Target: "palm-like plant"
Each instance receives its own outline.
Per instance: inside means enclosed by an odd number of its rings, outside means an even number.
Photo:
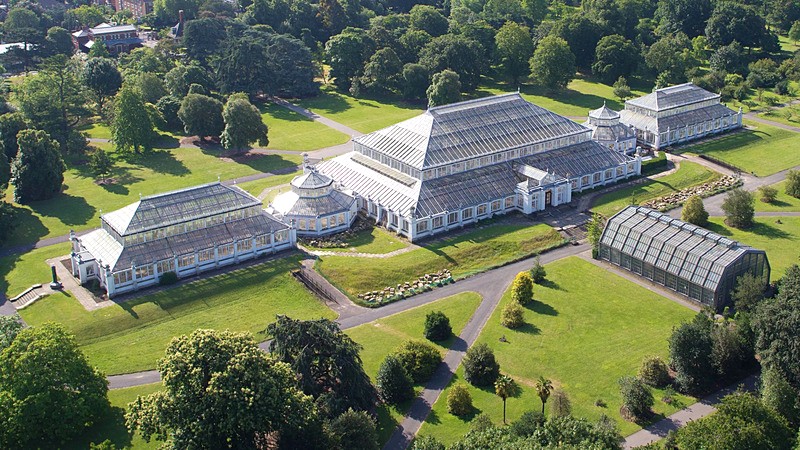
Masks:
[[[496,395],[500,397],[503,401],[503,423],[506,424],[506,402],[507,398],[517,396],[519,392],[518,384],[508,375],[501,375],[495,382],[495,389]]]
[[[542,402],[542,416],[545,412],[545,405],[548,399],[553,388],[552,382],[541,375],[536,382],[534,387],[538,395]]]

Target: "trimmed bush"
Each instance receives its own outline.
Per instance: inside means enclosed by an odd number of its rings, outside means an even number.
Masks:
[[[645,383],[651,386],[659,388],[667,385],[670,381],[670,379],[667,365],[661,357],[657,356],[648,356],[643,360],[638,373],[639,378]]]
[[[537,255],[534,261],[534,265],[530,270],[530,274],[532,281],[536,284],[541,284],[546,278],[546,271],[544,267],[540,261],[540,257]]]
[[[510,329],[520,328],[524,323],[523,310],[522,306],[517,302],[512,300],[505,305],[501,313],[501,325]]]
[[[466,381],[475,386],[492,386],[499,375],[500,367],[491,348],[485,343],[481,343],[475,345],[468,349],[463,361],[464,370],[464,374]]]
[[[452,334],[452,328],[448,317],[442,311],[433,311],[426,315],[424,335],[426,339],[437,342],[448,339]]]
[[[429,343],[413,340],[404,343],[394,354],[399,360],[414,382],[421,383],[428,380],[441,362],[442,358],[441,353]]]
[[[777,189],[771,186],[765,186],[760,186],[758,189],[759,196],[761,201],[765,203],[771,203],[775,202],[778,193]]]
[[[170,285],[177,283],[178,279],[177,275],[174,271],[170,271],[164,273],[160,275],[159,280],[159,284],[163,286]]]
[[[705,209],[702,198],[695,194],[686,201],[683,207],[681,215],[681,220],[699,226],[704,226],[707,222],[709,215]]]
[[[472,399],[467,386],[462,383],[459,383],[452,387],[447,397],[447,405],[449,413],[458,416],[464,416],[470,414],[473,409]]]
[[[725,213],[726,217],[726,223],[734,228],[745,229],[749,228],[753,225],[754,211],[754,196],[748,191],[737,188],[728,193],[722,205],[722,209]]]
[[[385,358],[380,367],[376,379],[376,386],[382,399],[389,404],[397,404],[414,397],[413,383],[412,379],[399,359],[395,356],[391,354]]]
[[[445,450],[446,448],[443,444],[433,437],[431,436],[423,436],[415,438],[414,442],[411,448],[413,450]]]
[[[623,402],[623,407],[634,419],[638,420],[647,417],[654,403],[654,399],[652,394],[645,384],[637,377],[626,376],[621,378],[619,381]]]
[[[515,278],[512,285],[512,294],[511,292],[512,299],[522,305],[529,303],[533,298],[533,280],[529,272],[519,272]]]

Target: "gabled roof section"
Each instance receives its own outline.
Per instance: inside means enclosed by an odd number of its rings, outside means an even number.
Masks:
[[[431,108],[423,114],[400,123],[355,139],[357,143],[418,169],[424,169],[549,140],[578,134],[587,131],[585,127],[527,101],[517,92]]]
[[[143,197],[137,202],[116,211],[103,215],[101,219],[123,236],[210,216],[254,206],[261,205],[260,201],[248,193],[235,186],[226,186],[217,182],[188,188],[151,196]]]
[[[104,23],[90,29],[93,35],[100,35],[116,33],[121,33],[137,31],[136,25],[120,25],[114,26]]]
[[[628,104],[656,111],[660,111],[716,98],[719,98],[719,94],[715,94],[699,87],[691,83],[686,83],[655,90],[650,94],[625,102]]]

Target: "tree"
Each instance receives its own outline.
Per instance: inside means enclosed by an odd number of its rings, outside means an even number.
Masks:
[[[188,94],[183,100],[177,114],[184,125],[184,131],[189,135],[196,135],[203,139],[207,136],[218,136],[223,132],[225,124],[222,114],[223,110],[223,106],[221,102],[213,98],[204,95],[196,94]]]
[[[360,76],[365,63],[374,50],[374,43],[364,30],[348,27],[341,33],[332,37],[326,44],[326,55],[331,68],[330,72],[334,85],[339,89],[345,91],[350,89],[353,78]]]
[[[642,420],[649,416],[651,408],[655,402],[652,394],[645,384],[639,378],[628,376],[620,378],[619,382],[622,398],[622,404],[624,409],[636,420]]]
[[[735,41],[746,47],[760,47],[767,32],[765,21],[752,6],[734,2],[723,2],[717,4],[706,25],[705,34],[711,47],[719,47],[728,45]]]
[[[420,51],[419,63],[426,67],[430,73],[438,73],[448,69],[456,73],[465,91],[469,92],[475,90],[480,82],[484,64],[481,60],[481,47],[477,42],[464,36],[451,34],[445,34],[432,40]],[[434,85],[436,80],[434,74]]]
[[[17,6],[13,7],[9,10],[3,23],[4,39],[8,42],[20,42],[24,45],[20,49],[15,49],[14,53],[19,53],[25,70],[30,66],[30,59],[35,47],[42,43],[44,39],[43,31],[41,25],[40,19],[35,12],[27,8]]]
[[[571,54],[575,56],[571,65],[579,67],[583,69],[590,69],[595,53],[598,42],[605,33],[600,24],[599,24],[584,12],[567,16],[558,21],[554,26],[549,37],[562,39],[568,44]],[[538,42],[539,47],[544,42],[544,38]]]
[[[215,17],[205,17],[186,22],[181,43],[186,49],[186,53],[193,59],[205,64],[209,57],[217,53],[221,48],[222,43],[228,36],[226,29],[226,20]]]
[[[756,350],[759,356],[763,368],[767,370],[776,370],[796,389],[800,388],[800,354],[796,350],[800,345],[800,336],[797,332],[800,326],[800,301],[798,297],[787,293],[788,290],[782,279],[781,287],[776,298],[762,301],[757,308],[753,321],[753,328],[756,333]],[[800,271],[794,266],[787,273]]]
[[[789,31],[788,36],[794,43],[796,46],[798,41],[800,41],[800,20],[798,20],[793,23]]]
[[[377,450],[380,448],[378,444],[378,438],[375,421],[366,411],[354,411],[351,407],[332,421],[327,429],[333,443],[332,448],[338,450],[360,449],[369,450]]]
[[[653,44],[645,54],[645,61],[648,67],[657,73],[664,82],[672,84],[684,82],[687,76],[686,74],[689,69],[697,66],[697,61],[692,57],[693,50],[691,42],[687,36],[683,33],[679,33],[674,35],[668,35],[663,37]]]
[[[417,383],[425,382],[430,378],[442,361],[442,357],[438,350],[430,344],[426,342],[414,340],[410,340],[403,343],[394,353],[413,380]]]
[[[499,365],[491,348],[485,343],[479,343],[469,348],[466,353],[463,361],[464,371],[464,377],[466,381],[475,386],[491,386],[499,375]]]
[[[196,330],[190,334],[173,338],[158,365],[165,389],[146,396],[140,396],[129,406],[126,418],[129,429],[138,431],[147,442],[153,435],[160,440],[167,440],[172,448],[255,448],[258,440],[271,433],[290,434],[297,434],[301,429],[310,434],[321,431],[317,423],[312,400],[297,389],[294,374],[288,364],[279,361],[273,356],[261,351],[250,334],[226,331]]]
[[[530,71],[529,61],[534,52],[534,44],[530,34],[530,30],[526,27],[513,22],[506,22],[499,30],[495,37],[497,52],[506,75],[512,78],[514,84],[518,83],[520,79],[526,77]]]
[[[66,441],[82,435],[92,425],[108,414],[110,406],[107,397],[107,382],[103,374],[90,366],[74,338],[59,325],[51,323],[21,330],[0,356],[0,409],[2,413],[4,426],[0,428],[0,448],[54,448],[63,445]]]
[[[777,412],[787,420],[791,426],[796,427],[800,421],[800,392],[789,384],[783,376],[776,370],[767,370],[762,373],[760,394],[762,402],[768,407]]]
[[[531,436],[544,425],[545,421],[543,414],[538,411],[529,410],[525,412],[515,421],[509,427],[513,435],[522,438],[526,438]]]
[[[511,287],[511,300],[517,302],[521,305],[527,304],[533,300],[533,285],[534,281],[529,272],[525,271],[526,272],[520,272],[516,275]]]
[[[564,89],[567,85],[575,76],[575,57],[571,52],[567,43],[563,39],[553,36],[548,36],[540,42],[530,61],[531,69],[531,75],[536,82],[550,89]]]
[[[4,350],[9,347],[15,338],[24,327],[18,314],[17,314],[6,316],[7,315],[0,316],[0,354]]]
[[[94,95],[100,111],[103,112],[106,99],[115,95],[122,85],[122,77],[114,61],[106,58],[90,58],[84,67],[83,78],[85,84]]]
[[[154,0],[153,5],[153,12],[159,22],[164,23],[173,24],[179,20],[179,11],[183,11],[185,19],[188,20],[195,18],[199,12],[202,2],[199,0]]]
[[[91,152],[89,154],[89,165],[93,173],[104,181],[111,173],[114,166],[114,162],[103,149],[96,148]]]
[[[736,312],[755,312],[757,306],[765,298],[765,290],[766,284],[765,280],[750,273],[746,273],[736,279],[736,285],[734,289],[731,293],[731,298],[733,301]]]
[[[61,27],[52,27],[47,30],[47,32],[43,46],[42,53],[46,56],[52,56],[60,54],[70,56],[74,53],[75,49],[71,35],[69,31]]]
[[[765,203],[771,203],[775,202],[778,193],[777,189],[771,186],[765,185],[759,187],[758,191],[761,201]]]
[[[132,87],[126,86],[117,94],[114,103],[114,117],[111,127],[113,141],[118,151],[139,153],[143,150],[150,150],[155,135],[151,119],[146,109],[145,104],[139,91]]]
[[[729,45],[718,47],[711,56],[709,60],[710,67],[716,71],[742,75],[746,73],[747,67],[745,63],[745,56],[742,47],[738,42],[735,41]]]
[[[449,25],[447,18],[440,13],[437,9],[432,6],[421,4],[417,4],[411,8],[409,16],[409,24],[412,29],[424,31],[434,37],[438,37],[447,33]]]
[[[192,84],[197,84],[208,90],[208,87],[214,85],[204,69],[194,64],[189,65],[178,65],[164,75],[164,86],[171,95],[182,98],[189,93],[189,89]]]
[[[748,191],[738,188],[729,192],[723,201],[722,208],[726,215],[726,223],[731,226],[736,228],[745,229],[749,228],[753,225],[754,209],[754,196]]]
[[[445,446],[435,438],[431,436],[417,436],[414,440],[412,445],[411,450],[445,450]]]
[[[538,380],[535,381],[534,388],[537,393],[537,395],[540,399],[542,403],[542,414],[544,417],[545,406],[553,388],[552,382],[541,375]]]
[[[627,83],[627,81],[624,77],[620,77],[613,85],[613,92],[614,96],[618,98],[622,102],[633,96],[630,88]]]
[[[520,328],[524,323],[524,314],[522,306],[516,300],[510,300],[504,307],[501,313],[501,325],[510,329]]]
[[[155,104],[164,97],[168,95],[168,93],[161,78],[157,74],[149,72],[143,72],[129,78],[127,82],[133,84],[140,92],[145,103],[150,103]],[[178,104],[181,102],[178,99]]]
[[[602,215],[598,213],[594,213],[587,224],[587,238],[592,246],[592,257],[596,259],[599,253],[599,245],[605,225],[605,221]]]
[[[509,397],[517,397],[520,393],[520,389],[516,382],[508,375],[503,374],[496,379],[494,385],[496,395],[503,400],[503,423],[506,424],[506,402]]]
[[[425,67],[419,64],[409,63],[404,65],[402,73],[402,90],[404,98],[418,100],[426,97],[426,91],[429,85],[430,74]]]
[[[534,264],[529,273],[533,283],[541,284],[545,281],[546,277],[546,269],[541,263],[539,254],[534,258]],[[533,293],[531,290],[531,301],[532,299]]]
[[[681,213],[681,220],[699,226],[703,226],[707,224],[709,215],[705,209],[702,198],[697,195],[692,195],[684,204]]]
[[[660,22],[660,26],[668,33],[682,32],[690,37],[694,37],[699,35],[704,34],[706,23],[712,13],[713,5],[712,0],[658,0],[658,4],[655,16]]]
[[[270,345],[270,351],[282,361],[289,363],[296,374],[297,383],[305,393],[313,396],[324,414],[328,417],[334,417],[350,408],[358,410],[372,410],[377,394],[362,366],[362,362],[359,354],[360,346],[340,330],[338,324],[326,319],[306,321],[297,320],[281,315],[276,321],[267,327],[267,332],[273,339]]]
[[[628,76],[637,68],[639,57],[639,53],[635,45],[630,41],[619,35],[606,36],[599,40],[595,53],[595,61],[592,67],[592,72],[607,83],[609,83],[622,77]]]
[[[413,381],[401,362],[395,355],[390,354],[382,362],[376,377],[376,386],[381,397],[386,403],[393,404],[398,404],[414,397]]]
[[[460,78],[458,74],[450,70],[445,70],[433,75],[432,82],[427,89],[428,105],[430,107],[439,106],[457,102],[460,100],[460,93],[461,87]]]
[[[432,311],[426,315],[424,335],[426,339],[437,342],[443,341],[452,336],[452,328],[448,317],[442,311]]]
[[[63,174],[66,169],[57,144],[46,132],[38,130],[23,130],[18,135],[19,152],[12,165],[11,172],[11,183],[14,187],[14,198],[17,203],[24,203],[48,199],[60,193],[64,178]]]
[[[267,146],[269,142],[267,125],[263,122],[259,110],[249,102],[245,95],[240,96],[231,96],[226,103],[223,110],[223,117],[225,124],[225,128],[221,135],[221,143],[226,150],[240,151],[246,149],[251,143],[256,142],[263,147]]]
[[[19,132],[28,128],[24,114],[17,112],[0,115],[0,147],[10,163],[17,156],[18,150],[17,136]]]
[[[800,171],[794,170],[788,170],[786,178],[785,193],[790,196],[797,198],[800,198]]]
[[[164,96],[157,101],[156,107],[164,121],[164,124],[168,130],[176,130],[182,128],[183,125],[181,120],[178,115],[178,111],[180,110],[181,100],[176,97],[170,96]]]
[[[364,69],[364,75],[362,78],[362,83],[367,89],[388,92],[395,90],[399,86],[402,73],[403,64],[395,51],[391,48],[384,48],[377,51],[370,59]]]
[[[675,329],[669,339],[669,348],[671,364],[676,373],[676,383],[683,392],[692,394],[704,392],[711,384],[715,372],[711,356],[713,343],[710,330],[709,320],[700,312],[692,322],[684,323]]]
[[[458,416],[465,416],[471,413],[473,409],[472,399],[467,386],[462,383],[458,383],[450,389],[447,398],[447,407],[449,413]]]
[[[670,378],[667,365],[659,356],[648,356],[643,360],[638,373],[638,377],[643,382],[651,386],[658,388],[666,386],[669,382]]]
[[[17,227],[18,225],[17,209],[9,203],[5,201],[0,201],[0,245],[3,245],[11,236]]]
[[[104,45],[93,45],[87,55],[90,58],[112,58],[106,46]]]

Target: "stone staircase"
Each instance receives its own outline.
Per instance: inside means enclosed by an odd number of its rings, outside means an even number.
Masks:
[[[14,307],[19,310],[24,308],[39,299],[46,295],[40,284],[39,285],[35,285],[27,289],[17,296],[10,299],[9,300]]]

